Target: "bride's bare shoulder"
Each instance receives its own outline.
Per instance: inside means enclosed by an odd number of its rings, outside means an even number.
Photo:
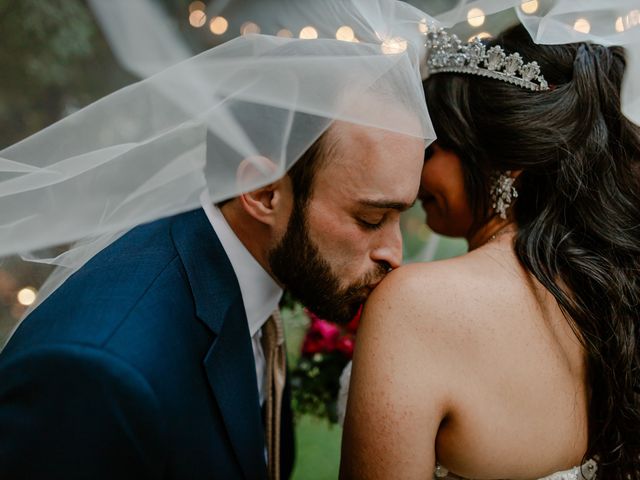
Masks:
[[[463,257],[440,261],[405,265],[391,272],[379,286],[375,289],[367,303],[367,313],[369,317],[380,317],[388,323],[390,314],[393,318],[394,329],[401,323],[410,328],[423,327],[431,330],[436,326],[443,328],[451,328],[478,309],[492,295],[491,288],[487,281],[487,273],[470,254]],[[443,325],[442,319],[447,319]]]

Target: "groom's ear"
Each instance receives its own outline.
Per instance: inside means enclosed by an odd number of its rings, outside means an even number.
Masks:
[[[240,204],[245,212],[262,224],[273,227],[278,225],[285,216],[288,222],[288,212],[291,202],[292,193],[291,180],[287,174],[282,178],[263,187],[249,191],[239,196]],[[244,159],[239,165],[237,173],[237,180],[238,186],[241,190],[261,182],[278,174],[278,166],[269,158],[262,156],[252,156]],[[284,174],[284,170],[279,173]]]
[[[290,214],[293,201],[293,197],[291,181],[287,174],[284,177],[270,184],[255,190],[242,194],[239,198],[241,207],[252,217],[261,223],[273,227],[278,227],[284,222],[288,222],[288,218]]]

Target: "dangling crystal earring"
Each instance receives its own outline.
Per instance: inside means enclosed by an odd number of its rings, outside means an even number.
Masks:
[[[492,175],[491,180],[490,194],[492,202],[492,207],[501,218],[506,220],[507,218],[506,212],[510,208],[514,198],[518,198],[518,192],[514,186],[515,178],[511,177],[511,171],[506,171],[504,172],[497,172]]]

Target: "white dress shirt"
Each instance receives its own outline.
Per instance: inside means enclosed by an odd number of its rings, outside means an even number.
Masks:
[[[246,248],[230,227],[220,209],[211,202],[208,192],[206,190],[201,194],[200,201],[203,209],[227,255],[237,278],[240,288],[251,337],[254,357],[260,402],[263,405],[265,398],[266,363],[261,343],[261,328],[279,304],[283,291]]]

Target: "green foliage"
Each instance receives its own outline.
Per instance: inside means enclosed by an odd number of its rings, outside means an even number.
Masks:
[[[339,389],[339,378],[348,361],[344,355],[335,352],[326,354],[317,353],[311,358],[301,358],[291,373],[292,399],[292,406],[297,415],[309,415],[326,420],[330,423],[337,423],[338,419],[336,406]]]
[[[27,78],[31,88],[46,88],[50,86],[64,86],[75,72],[72,67],[77,60],[89,57],[93,52],[93,45],[96,28],[90,13],[81,0],[49,0],[45,2],[33,0],[14,1],[10,0],[0,0],[0,28],[3,33],[0,54],[0,63],[5,71],[12,74],[3,78],[3,89],[10,88],[19,89]]]
[[[88,8],[82,0],[49,0],[45,2],[33,0],[0,0],[0,30],[2,34],[0,49],[0,122],[3,126],[0,138],[0,148],[7,146],[53,123],[65,115],[131,82],[133,78],[125,74],[119,69]]]

